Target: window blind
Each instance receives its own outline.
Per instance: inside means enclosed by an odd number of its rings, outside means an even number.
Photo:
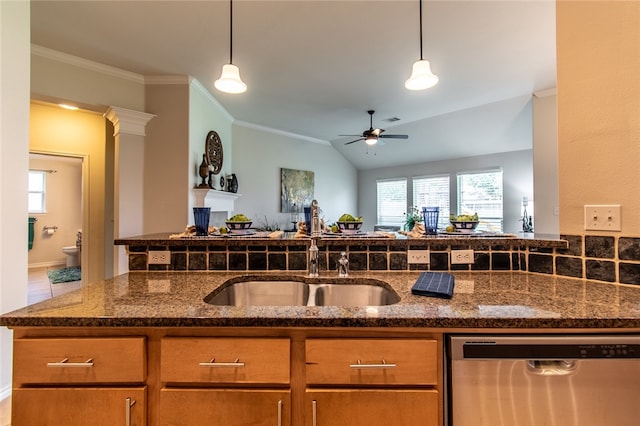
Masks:
[[[403,225],[405,221],[405,216],[407,205],[407,181],[405,177],[404,179],[381,180],[377,181],[377,224],[382,225]]]
[[[450,179],[449,175],[436,176],[416,177],[412,180],[413,188],[413,201],[418,210],[422,212],[422,207],[429,206],[439,206],[438,228],[444,229],[449,225],[450,203]]]
[[[480,220],[477,230],[501,232],[503,228],[503,175],[502,170],[489,170],[491,171],[471,172],[462,173],[458,174],[458,214],[473,214],[477,212]]]

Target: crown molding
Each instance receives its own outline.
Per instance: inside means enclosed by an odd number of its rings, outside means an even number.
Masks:
[[[146,136],[145,128],[147,123],[157,115],[113,106],[110,106],[103,116],[113,123],[114,127],[114,136],[121,134],[130,134],[142,136]]]
[[[211,93],[208,89],[205,88],[200,81],[194,78],[191,81],[191,85],[200,92],[206,97],[207,97],[210,102],[217,106],[218,109],[224,114],[226,119],[234,123],[235,119]]]
[[[151,75],[144,77],[144,81],[146,85],[190,85],[194,79],[194,78],[188,75]]]
[[[32,44],[31,47],[31,54],[59,62],[75,66],[114,77],[130,81],[141,84],[144,84],[144,76],[107,65],[96,62],[58,51],[43,47],[38,45]]]
[[[240,120],[236,120],[233,124],[243,127],[266,132],[279,135],[285,136],[296,139],[302,140],[327,146],[331,146],[331,142],[324,140],[310,137],[269,127],[252,123],[247,122]]]
[[[557,88],[552,88],[548,89],[537,91],[533,93],[533,96],[540,98],[551,96],[555,96],[557,93]]]

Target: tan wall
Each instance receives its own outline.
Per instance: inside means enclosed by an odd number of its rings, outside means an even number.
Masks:
[[[83,192],[88,195],[83,200],[83,250],[82,254],[83,278],[84,282],[93,282],[104,278],[105,207],[105,146],[106,120],[100,114],[78,111],[70,111],[54,106],[33,102],[30,109],[30,137],[29,148],[30,152],[65,154],[83,156],[83,185],[88,185],[88,191]]]
[[[559,0],[557,4],[558,120],[560,217],[560,231],[565,234],[584,234],[584,220],[583,205],[588,204],[622,204],[622,234],[640,236],[640,1],[600,1],[578,2],[571,0]]]

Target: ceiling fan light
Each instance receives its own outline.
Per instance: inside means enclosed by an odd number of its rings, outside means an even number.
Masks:
[[[405,87],[410,90],[423,90],[434,86],[439,82],[439,78],[431,72],[429,60],[418,60],[413,64],[412,73],[408,80],[405,83]]]
[[[374,135],[370,135],[365,139],[365,143],[370,146],[375,145],[378,141],[378,137]]]
[[[247,90],[247,86],[241,79],[238,67],[232,64],[225,64],[222,69],[221,75],[219,79],[215,81],[214,86],[219,90],[226,93],[237,94],[245,92]]]

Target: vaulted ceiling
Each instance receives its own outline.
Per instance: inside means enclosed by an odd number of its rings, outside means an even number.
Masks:
[[[423,31],[424,55],[440,79],[438,86],[414,93],[403,87],[419,54],[419,0],[344,0],[234,1],[233,62],[238,66],[249,91],[240,95],[223,94],[212,87],[223,65],[229,61],[229,1],[31,1],[31,43],[147,76],[162,75],[189,75],[198,79],[240,124],[262,126],[303,136],[307,140],[328,141],[359,169],[366,169],[531,148],[531,97],[534,92],[547,92],[555,88],[555,1],[543,0],[483,1],[423,1]],[[373,126],[387,129],[387,133],[409,133],[408,140],[386,140],[384,145],[369,148],[362,142],[343,145],[352,138],[340,138],[340,134],[359,134],[369,127],[368,109],[376,110]],[[396,116],[400,121],[386,121]]]

